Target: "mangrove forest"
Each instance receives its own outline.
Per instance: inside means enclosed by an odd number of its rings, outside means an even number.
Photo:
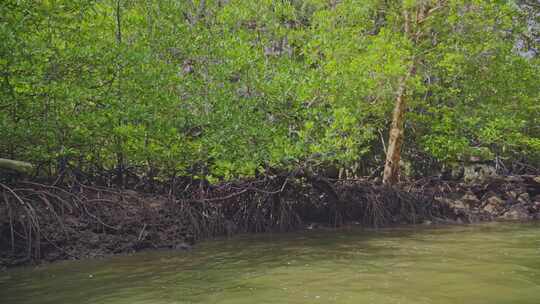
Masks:
[[[355,303],[458,304],[508,303],[537,304],[540,292],[540,2],[533,0],[3,0],[0,4],[0,303]]]

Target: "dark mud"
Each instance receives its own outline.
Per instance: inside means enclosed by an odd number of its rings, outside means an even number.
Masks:
[[[297,177],[284,176],[210,186],[201,191],[154,194],[131,190],[122,190],[77,184],[64,186],[27,182],[0,185],[0,267],[67,259],[77,259],[148,250],[166,249],[189,250],[198,240],[215,236],[255,232],[282,232],[315,227],[337,227],[350,224],[377,227],[402,224],[472,223],[481,221],[504,220],[528,221],[540,219],[540,177],[529,175],[497,177],[481,182],[469,183],[444,181],[436,178],[428,178],[394,188],[385,187],[368,180],[333,181],[315,176]]]

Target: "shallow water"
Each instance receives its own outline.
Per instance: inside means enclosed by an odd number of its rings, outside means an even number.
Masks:
[[[236,237],[231,240],[215,240],[201,243],[192,252],[155,252],[93,260],[56,263],[42,267],[14,269],[0,274],[0,303],[106,303],[110,304],[215,303],[344,303],[457,304],[540,303],[540,224],[511,224],[491,223],[479,225],[430,228],[419,227],[373,230],[312,231],[292,234],[258,235]]]

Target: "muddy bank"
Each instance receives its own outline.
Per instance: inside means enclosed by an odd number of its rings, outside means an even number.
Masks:
[[[167,249],[187,250],[198,240],[214,236],[251,232],[287,231],[324,226],[336,227],[349,224],[377,227],[399,224],[467,223],[496,220],[534,220],[540,218],[540,177],[529,175],[515,176],[494,176],[482,182],[467,183],[428,178],[394,188],[385,187],[368,180],[338,181],[315,176],[294,177],[278,176],[208,187],[194,191],[173,192],[156,194],[77,184],[61,186],[30,182],[20,182],[1,185],[0,208],[0,267],[67,259],[77,259],[146,250]]]

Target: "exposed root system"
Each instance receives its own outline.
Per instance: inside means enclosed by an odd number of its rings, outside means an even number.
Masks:
[[[168,191],[158,195],[134,191],[100,187],[77,183],[65,187],[31,182],[18,182],[14,184],[0,184],[0,262],[6,266],[43,260],[73,259],[149,249],[169,248],[186,249],[198,239],[249,232],[292,231],[313,223],[333,227],[352,224],[374,227],[410,223],[451,222],[465,222],[494,219],[493,212],[485,212],[486,200],[494,201],[489,195],[494,190],[510,192],[520,187],[521,197],[540,194],[534,181],[528,184],[522,179],[514,183],[504,180],[481,185],[466,186],[431,180],[425,180],[399,188],[384,187],[366,180],[334,181],[306,174],[298,174],[253,180],[210,187],[194,183],[185,186],[181,192]],[[477,201],[455,206],[459,199],[447,200],[455,193],[473,195]],[[528,209],[533,215],[536,207],[529,197]],[[492,207],[502,215],[506,211]]]

